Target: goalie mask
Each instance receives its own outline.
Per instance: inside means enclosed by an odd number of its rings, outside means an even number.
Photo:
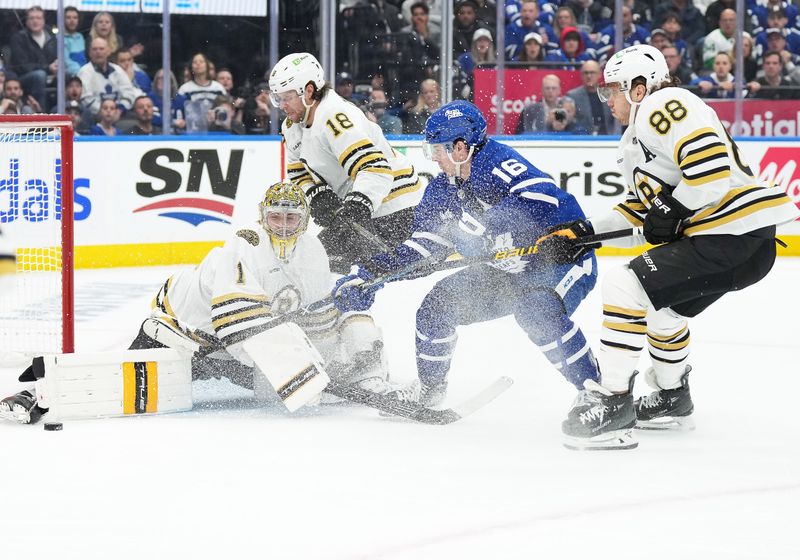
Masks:
[[[268,188],[262,201],[259,206],[260,217],[259,222],[269,235],[272,247],[277,257],[283,260],[288,260],[293,252],[298,239],[307,229],[309,218],[309,211],[306,199],[301,189],[293,184],[285,181],[274,184]]]

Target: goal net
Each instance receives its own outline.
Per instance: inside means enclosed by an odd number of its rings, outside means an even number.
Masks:
[[[38,354],[72,352],[74,348],[73,304],[73,240],[72,131],[70,119],[59,115],[0,115],[0,259],[3,267],[0,276],[0,360],[4,361],[1,366]]]

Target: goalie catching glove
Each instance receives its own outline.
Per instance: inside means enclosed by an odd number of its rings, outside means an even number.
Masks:
[[[682,228],[683,220],[694,213],[684,206],[673,197],[662,190],[652,201],[644,221],[643,233],[647,242],[655,245],[675,241],[682,237]]]
[[[581,239],[588,236],[594,235],[594,230],[591,224],[583,219],[559,224],[548,229],[545,235],[536,240],[536,252],[544,258],[557,264],[568,264],[578,261],[591,250],[600,247],[601,242],[585,245],[577,244]]]

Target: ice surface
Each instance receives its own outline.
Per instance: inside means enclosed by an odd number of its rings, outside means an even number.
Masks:
[[[800,420],[797,397],[800,259],[781,259],[767,280],[740,293],[730,294],[692,322],[692,382],[697,430],[690,433],[638,433],[639,449],[619,452],[571,452],[560,445],[560,425],[575,392],[547,363],[510,318],[461,329],[451,377],[450,404],[473,393],[503,373],[514,377],[516,384],[485,409],[452,426],[429,426],[382,418],[370,410],[352,406],[328,407],[292,417],[277,408],[256,408],[246,392],[225,382],[205,382],[194,387],[199,408],[189,413],[166,416],[65,422],[63,432],[44,432],[40,426],[0,425],[2,505],[0,512],[0,559],[35,556],[50,559],[138,559],[244,558],[345,560],[452,559],[793,559],[800,559]],[[175,267],[77,272],[77,350],[123,349],[134,335],[156,289]],[[378,295],[374,313],[384,330],[394,378],[410,380],[414,375],[413,338],[414,310],[433,280],[424,279],[388,287]],[[599,338],[600,302],[597,289],[576,314],[594,346]],[[0,394],[16,391],[14,375],[0,371]],[[601,258],[601,272],[622,260]],[[637,392],[648,390],[640,379]]]

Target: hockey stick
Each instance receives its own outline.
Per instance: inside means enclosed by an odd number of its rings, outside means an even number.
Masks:
[[[643,231],[643,227],[634,227],[606,232],[587,236],[579,238],[575,243],[576,245],[581,246],[590,245],[599,242],[641,235]]]
[[[451,408],[438,410],[427,407],[417,402],[402,401],[388,395],[376,393],[366,389],[352,385],[345,385],[332,380],[325,389],[326,392],[351,402],[364,405],[392,415],[427,424],[444,425],[453,423],[471,414],[488,404],[512,385],[514,380],[509,377],[502,376],[474,396]]]

